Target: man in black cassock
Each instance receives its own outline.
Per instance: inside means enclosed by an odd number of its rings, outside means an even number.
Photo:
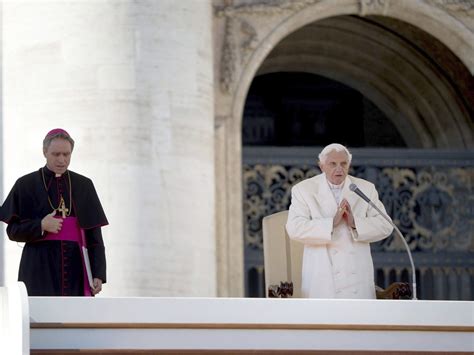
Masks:
[[[7,231],[10,240],[25,243],[20,263],[18,280],[24,282],[30,296],[93,296],[102,290],[102,283],[106,283],[106,268],[105,249],[100,228],[108,223],[92,181],[88,178],[73,172],[68,169],[75,142],[64,129],[53,129],[46,136],[43,142],[43,152],[46,159],[46,165],[38,170],[22,177],[17,180],[0,210],[0,220],[8,224]]]

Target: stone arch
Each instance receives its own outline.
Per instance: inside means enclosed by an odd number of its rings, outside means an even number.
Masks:
[[[292,15],[282,21],[263,38],[259,45],[249,57],[248,63],[242,69],[241,76],[236,82],[235,92],[233,99],[232,115],[234,119],[241,120],[243,107],[248,89],[253,78],[270,53],[284,38],[305,26],[328,18],[350,14],[355,15],[367,15],[371,14],[387,16],[409,23],[424,30],[440,40],[460,58],[471,73],[474,73],[474,62],[472,54],[474,50],[474,33],[467,28],[461,21],[453,21],[452,15],[448,13],[449,7],[444,12],[434,5],[429,5],[424,1],[399,2],[379,1],[353,1],[351,6],[342,6],[334,2],[323,1],[318,3]],[[450,143],[449,138],[438,144],[431,142],[429,137],[421,137],[425,147],[435,146],[446,146]],[[460,143],[460,146],[472,144],[472,132],[461,125],[457,130],[460,134],[464,133],[469,134],[466,144]],[[429,123],[437,126],[437,133],[443,136],[447,128],[435,121],[434,121]],[[426,132],[428,127],[418,127],[419,134],[423,136],[423,128]],[[416,115],[416,112],[410,113],[408,107],[406,113],[410,115]],[[363,7],[364,3],[376,5]],[[429,73],[433,78],[437,73]],[[466,112],[459,114],[467,117]],[[354,86],[354,81],[348,84]],[[385,106],[386,111],[391,110]],[[437,4],[441,2],[431,1]],[[447,85],[441,85],[444,89]],[[430,110],[429,106],[424,108]],[[376,95],[373,93],[368,96]]]
[[[451,50],[464,64],[470,74],[474,73],[474,34],[471,16],[473,6],[460,2],[449,2],[438,0],[395,1],[383,0],[356,0],[340,2],[324,0],[303,0],[272,3],[262,1],[246,2],[242,1],[215,7],[216,20],[214,26],[222,28],[222,34],[215,39],[216,50],[215,58],[220,67],[215,69],[217,82],[215,94],[216,100],[216,140],[217,212],[218,293],[223,296],[243,294],[242,218],[241,151],[241,130],[243,109],[248,89],[255,75],[261,70],[278,70],[269,65],[262,69],[262,64],[276,46],[286,38],[305,26],[334,17],[352,15],[362,16],[377,15],[391,18],[411,24],[431,34]],[[424,146],[448,146],[450,138],[444,137],[437,143],[428,135],[423,135],[423,127],[415,127],[416,134],[409,137],[412,143],[421,138]],[[472,146],[472,123],[462,121],[456,133],[464,142],[456,145],[467,147]],[[365,89],[365,93],[381,102],[382,109],[390,113],[389,104],[384,105],[382,98],[390,91],[389,87],[384,90],[373,90]],[[398,124],[406,128],[417,124],[416,120],[409,120]],[[442,124],[435,122],[437,131],[441,133],[446,129]],[[459,107],[459,116],[466,117],[466,113]]]
[[[282,71],[304,71],[325,76],[355,88],[379,107],[399,130],[411,148],[463,148],[472,144],[472,126],[470,126],[468,103],[459,102],[458,93],[454,90],[450,80],[438,65],[434,64],[410,43],[384,28],[379,28],[379,23],[368,22],[355,17],[341,16],[322,20],[306,26],[283,39],[266,58],[258,70],[258,74]],[[383,23],[382,19],[376,21]]]

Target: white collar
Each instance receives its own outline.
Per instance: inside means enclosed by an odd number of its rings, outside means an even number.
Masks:
[[[333,184],[326,179],[327,182],[331,190],[342,190],[344,186],[344,180],[341,184],[337,185]]]

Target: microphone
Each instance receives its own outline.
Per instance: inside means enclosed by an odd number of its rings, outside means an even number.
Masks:
[[[364,200],[371,205],[372,205],[372,203],[370,199],[358,188],[356,184],[352,183],[351,185],[350,183],[349,189],[354,192],[360,197]]]
[[[402,234],[398,228],[389,217],[378,208],[354,183],[350,183],[349,189],[355,193],[364,200],[380,214],[383,218],[389,222],[396,232],[396,233],[401,239],[405,247],[408,254],[411,265],[412,271],[412,295],[413,295],[412,299],[415,300],[417,299],[416,294],[417,296],[416,289],[416,273],[414,264],[411,252],[409,247],[405,239]]]

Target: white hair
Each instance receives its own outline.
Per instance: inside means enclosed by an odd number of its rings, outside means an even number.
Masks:
[[[348,163],[350,166],[352,158],[352,155],[346,147],[340,144],[336,143],[332,143],[323,148],[321,152],[318,156],[320,162],[324,164],[326,161],[327,157],[330,153],[334,151],[339,152],[344,151],[346,154],[348,158]]]

